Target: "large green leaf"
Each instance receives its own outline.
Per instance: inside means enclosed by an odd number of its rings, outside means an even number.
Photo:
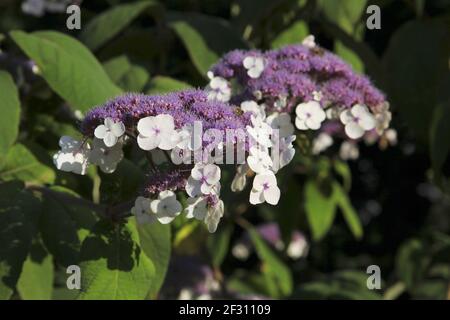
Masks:
[[[23,269],[17,285],[18,292],[23,300],[50,300],[52,296],[54,276],[54,269],[53,262],[51,257],[43,246],[39,239],[31,247],[30,253],[23,266]]]
[[[347,0],[343,1],[327,0],[319,0],[318,4],[325,14],[329,20],[337,24],[347,32],[353,34],[356,25],[359,21],[367,6],[366,7],[367,0]]]
[[[176,79],[165,76],[156,76],[151,79],[150,84],[150,88],[147,92],[147,94],[160,94],[192,88],[193,87],[186,83]]]
[[[169,25],[173,29],[185,46],[194,65],[201,74],[206,77],[206,73],[213,64],[217,62],[222,55],[228,51],[241,48],[246,48],[247,46],[228,22],[220,18],[194,13],[172,13],[168,14]]]
[[[61,201],[51,196],[46,195],[43,202],[43,210],[40,221],[40,228],[43,240],[50,253],[55,257],[56,262],[66,267],[70,265],[77,264],[79,260],[80,242],[77,231],[77,225],[69,213],[69,207],[73,205],[65,201]]]
[[[40,213],[40,203],[33,195],[25,190],[22,182],[14,181],[3,183],[0,184],[0,280],[0,299],[9,299],[14,291],[21,272],[23,264],[27,257],[30,247],[32,238],[35,233],[35,222]]]
[[[104,68],[107,73],[112,80],[121,88],[126,91],[137,92],[141,92],[144,88],[148,81],[150,77],[146,69],[139,65],[131,63],[127,56],[121,55],[110,60],[104,63]]]
[[[128,201],[136,196],[137,191],[142,184],[145,176],[140,167],[139,167],[129,160],[123,159],[118,165],[114,173],[102,175],[102,182],[100,186],[100,190],[103,202],[116,203],[123,201]]]
[[[148,293],[148,297],[153,298],[158,292],[163,284],[169,263],[171,251],[171,230],[169,225],[164,225],[157,223],[153,224],[137,225],[137,228],[139,236],[139,242],[142,249],[146,256],[153,262],[155,269],[155,276],[150,284],[150,288]]]
[[[78,297],[80,299],[110,299],[117,300],[128,299],[132,300],[137,299],[144,299],[147,295],[155,279],[155,265],[145,253],[139,244],[139,236],[135,226],[131,223],[124,225],[113,224],[108,221],[101,221],[96,224],[91,233],[83,242],[81,253],[81,262],[80,267],[82,271],[81,291]]]
[[[300,43],[305,37],[309,35],[309,29],[307,24],[303,21],[299,20],[294,23],[288,28],[284,30],[272,41],[271,46],[273,48],[280,48],[286,45],[291,44]]]
[[[64,34],[52,31],[46,31],[27,33],[20,31],[12,31],[11,35],[14,40],[21,48],[38,66],[43,77],[48,83],[50,87],[75,108],[80,110],[85,111],[94,106],[103,103],[107,100],[119,95],[121,91],[110,79],[100,64],[88,49],[81,44],[78,40]]]
[[[131,3],[115,6],[108,10],[96,16],[85,26],[84,26],[80,35],[81,41],[86,44],[86,46],[92,50],[95,50],[102,46],[124,29],[138,16],[146,10],[150,8],[156,9],[161,7],[156,1],[141,1],[139,2]]]
[[[280,297],[287,296],[292,292],[293,282],[292,275],[288,267],[278,258],[264,241],[253,227],[247,229],[259,258],[262,260],[263,264],[262,270],[266,277],[266,284],[273,297]]]
[[[19,131],[20,111],[20,104],[18,92],[11,76],[6,72],[0,70],[0,114],[1,112],[0,121],[0,163],[3,158],[16,139]]]
[[[413,131],[423,141],[428,141],[428,137],[433,111],[441,97],[438,88],[442,80],[449,75],[448,61],[450,54],[450,30],[447,22],[433,19],[429,19],[425,21],[410,21],[398,29],[391,38],[388,48],[385,53],[384,60],[389,82],[389,98]]]
[[[55,179],[55,173],[53,169],[43,164],[22,144],[15,144],[9,151],[0,168],[0,179],[7,181],[16,179],[37,184],[53,183]]]
[[[335,199],[336,203],[341,210],[345,220],[351,231],[355,237],[355,238],[360,239],[363,234],[363,229],[358,215],[351,203],[346,192],[344,190],[339,183],[335,182],[333,184],[333,196]]]
[[[319,240],[323,238],[330,228],[334,220],[336,209],[336,203],[332,191],[327,197],[323,194],[316,182],[310,180],[306,183],[304,191],[306,215],[311,228],[312,234],[314,240]]]

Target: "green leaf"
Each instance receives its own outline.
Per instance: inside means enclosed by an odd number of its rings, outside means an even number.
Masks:
[[[428,257],[429,249],[418,239],[411,239],[402,245],[399,250],[396,259],[396,271],[397,275],[405,284],[408,289],[411,290],[426,276],[426,270],[430,262]]]
[[[231,239],[231,235],[233,230],[233,225],[229,224],[224,224],[218,229],[216,233],[212,234],[208,239],[208,246],[210,254],[212,258],[212,264],[216,267],[220,267],[228,252],[229,247]]]
[[[40,203],[33,195],[25,190],[22,182],[16,181],[13,181],[0,184],[0,278],[0,300],[9,299],[14,291],[25,261],[28,255],[32,238],[35,233],[35,223],[40,212]]]
[[[338,159],[335,159],[333,163],[335,172],[341,177],[343,181],[343,185],[346,191],[348,191],[351,189],[351,185],[352,181],[351,171],[347,163]]]
[[[68,208],[72,205],[66,201],[60,201],[50,196],[45,196],[43,203],[43,210],[40,221],[40,231],[45,245],[53,256],[55,257],[55,261],[65,267],[79,263],[80,241],[77,231],[77,225],[72,219]]]
[[[328,197],[323,194],[316,182],[309,180],[305,186],[304,195],[306,215],[312,232],[313,239],[317,241],[323,238],[330,228],[334,220],[336,209],[336,204],[335,199],[331,193]]]
[[[359,21],[367,6],[367,0],[348,0],[344,1],[326,0],[320,0],[318,5],[323,11],[329,20],[333,22],[338,25],[350,34],[353,34],[356,25]]]
[[[29,33],[30,34],[20,31],[11,31],[11,37],[19,46],[38,66],[43,77],[52,89],[75,108],[84,112],[90,108],[103,103],[107,100],[119,95],[121,91],[110,79],[100,64],[88,49],[81,44],[78,40],[64,34],[52,31],[44,31]]]
[[[153,224],[137,225],[137,228],[139,236],[139,243],[146,256],[153,262],[155,269],[155,276],[150,284],[150,288],[148,292],[148,297],[154,298],[162,286],[166,274],[170,259],[171,251],[171,230],[169,225],[164,225],[157,223]]]
[[[438,105],[440,97],[438,90],[439,85],[444,78],[449,76],[448,59],[450,52],[450,32],[447,22],[435,19],[428,19],[423,21],[411,21],[405,24],[396,31],[391,38],[383,59],[389,81],[388,96],[402,117],[420,140],[427,142],[429,138],[429,131],[434,108]]]
[[[141,186],[145,177],[141,168],[136,165],[132,162],[124,158],[118,165],[114,173],[102,175],[102,182],[100,186],[100,190],[103,202],[117,203],[121,201],[127,201],[135,197],[139,187]]]
[[[364,71],[364,64],[360,58],[354,51],[347,47],[341,42],[340,41],[336,41],[334,49],[335,53],[340,56],[343,60],[349,63],[356,72],[363,73]]]
[[[282,32],[272,41],[271,46],[273,48],[280,48],[286,45],[291,44],[300,43],[305,37],[309,35],[309,29],[307,24],[303,21],[297,21],[288,28]]]
[[[146,10],[151,8],[156,9],[160,8],[160,6],[157,2],[151,1],[141,1],[138,2],[120,5],[115,6],[96,16],[85,26],[84,26],[80,35],[80,40],[89,48],[94,51],[99,48],[110,40],[129,25],[133,20]]]
[[[15,144],[9,151],[0,168],[0,179],[7,181],[16,179],[31,183],[38,184],[53,183],[55,180],[55,173],[53,169],[43,164],[22,144]]]
[[[434,110],[432,125],[430,131],[430,154],[432,162],[432,165],[436,180],[439,182],[441,178],[441,172],[445,162],[448,157],[450,150],[450,105],[440,105]]]
[[[188,89],[192,88],[192,86],[182,81],[172,78],[164,76],[156,76],[151,79],[150,84],[150,88],[147,92],[147,94],[160,94]]]
[[[90,234],[83,243],[81,253],[81,262],[80,266],[82,273],[81,292],[77,299],[91,300],[100,299],[105,300],[140,299],[144,299],[147,295],[155,279],[155,268],[154,264],[143,251],[139,244],[139,237],[135,226],[131,223],[124,225],[119,225],[106,221],[99,221]]]
[[[146,69],[136,64],[132,64],[129,60],[127,56],[121,55],[110,60],[104,63],[104,68],[107,73],[112,80],[120,87],[125,91],[137,92],[141,92],[144,88],[148,81],[150,77]]]
[[[194,13],[175,13],[173,12],[168,15],[169,26],[173,29],[185,46],[193,63],[202,76],[206,77],[207,72],[212,65],[217,62],[223,54],[234,49],[247,48],[247,46],[228,22],[220,18]]]
[[[333,195],[335,199],[336,203],[341,210],[344,218],[351,231],[355,238],[360,239],[363,234],[363,229],[359,217],[357,213],[353,207],[346,193],[343,189],[339,183],[335,182],[333,184]]]
[[[292,274],[287,266],[278,258],[264,241],[253,227],[247,229],[256,251],[263,264],[263,272],[266,277],[268,287],[273,297],[280,297],[287,296],[291,293],[293,284]]]
[[[1,112],[0,121],[0,163],[4,156],[15,141],[18,135],[20,118],[20,104],[18,91],[11,76],[6,72],[0,70],[0,114]]]
[[[17,285],[18,292],[23,300],[51,300],[53,288],[54,272],[53,262],[51,257],[43,246],[39,239],[31,247],[30,253],[23,266],[23,269]]]

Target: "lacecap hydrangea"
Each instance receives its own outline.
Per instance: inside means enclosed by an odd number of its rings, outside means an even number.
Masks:
[[[292,125],[281,130],[262,121],[251,112],[211,96],[209,91],[197,90],[187,90],[168,94],[151,96],[140,94],[129,94],[118,97],[89,111],[81,122],[80,130],[84,139],[78,140],[65,136],[60,139],[61,150],[54,155],[54,162],[58,169],[79,174],[86,174],[89,165],[97,165],[103,173],[113,173],[124,156],[123,148],[125,144],[135,144],[147,161],[148,176],[137,197],[131,210],[139,223],[169,223],[184,211],[187,217],[204,221],[209,231],[214,232],[225,211],[224,202],[220,199],[221,183],[221,165],[232,165],[236,170],[236,175],[229,187],[233,190],[243,190],[248,176],[254,176],[253,187],[250,193],[250,203],[255,204],[266,202],[273,205],[278,203],[280,196],[275,174],[292,159],[294,152],[292,142],[295,138],[292,134],[294,129]],[[180,201],[180,192],[188,196],[183,209]]]
[[[350,66],[336,55],[322,48],[315,43],[314,36],[310,35],[302,43],[264,52],[257,50],[235,50],[226,54],[208,73],[210,85],[206,88],[212,92],[209,96],[240,105],[245,111],[250,111],[264,122],[269,123],[276,121],[278,125],[288,127],[287,121],[290,120],[298,130],[314,132],[311,150],[313,154],[319,154],[335,143],[342,142],[339,155],[346,160],[355,158],[359,155],[357,142],[362,139],[369,145],[379,141],[382,146],[396,143],[396,131],[389,128],[392,115],[384,94],[374,86],[366,76],[354,72]]]

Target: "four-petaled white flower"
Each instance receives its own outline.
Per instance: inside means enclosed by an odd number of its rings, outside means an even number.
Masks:
[[[257,174],[254,179],[253,183],[253,187],[250,194],[250,204],[259,204],[265,202],[275,206],[278,202],[280,197],[280,190],[277,185],[276,177],[272,172],[268,171],[268,172],[261,174]]]
[[[237,167],[235,176],[234,177],[231,184],[231,189],[233,192],[237,192],[242,191],[245,187],[247,179],[246,175],[249,169],[249,168],[248,164],[242,164]]]
[[[260,118],[252,117],[251,116],[252,126],[246,126],[247,131],[250,136],[254,141],[250,142],[255,143],[264,147],[268,147],[272,146],[271,135],[273,131],[272,127],[267,123]]]
[[[204,221],[210,233],[214,233],[217,229],[217,227],[220,221],[224,214],[224,204],[222,200],[219,200],[217,204],[213,207],[210,207],[207,213]]]
[[[340,157],[344,160],[354,160],[358,158],[359,156],[359,151],[358,147],[354,142],[344,141],[341,145],[339,153]]]
[[[267,150],[254,146],[250,148],[249,156],[247,158],[247,163],[250,168],[256,173],[263,173],[269,170],[273,164],[272,160],[270,156],[267,151]]]
[[[137,140],[139,147],[144,150],[151,150],[157,148],[165,150],[170,150],[174,148],[178,139],[177,133],[175,129],[174,121],[172,116],[168,114],[161,114],[156,116],[150,116],[139,120],[137,127],[139,133]]]
[[[312,153],[315,155],[319,154],[324,151],[333,144],[333,139],[329,134],[322,132],[313,140],[312,147]]]
[[[356,104],[349,110],[344,111],[340,114],[340,118],[341,122],[345,125],[345,131],[348,137],[352,139],[357,139],[362,137],[366,131],[374,129],[376,122],[374,116],[370,112],[366,106],[362,105]]]
[[[319,102],[315,101],[311,101],[299,104],[296,108],[296,116],[295,124],[298,129],[303,130],[307,130],[309,129],[316,130],[320,128],[322,122],[326,119],[326,115]]]
[[[140,196],[135,200],[135,206],[131,209],[131,213],[133,213],[139,225],[140,224],[148,224],[152,223],[156,221],[156,215],[152,212],[150,207],[151,201],[150,199]]]
[[[220,168],[214,164],[196,164],[191,171],[191,175],[188,179],[186,186],[186,190],[187,194],[191,197],[195,197],[202,194],[218,193],[218,185],[220,180],[221,174]]]
[[[271,129],[279,130],[279,136],[280,138],[284,138],[290,136],[294,133],[294,127],[291,121],[291,116],[287,113],[279,113],[275,112],[266,119],[266,122],[273,128]]]
[[[273,162],[272,171],[276,172],[291,162],[294,157],[295,153],[295,150],[293,144],[293,140],[294,142],[296,138],[295,134],[290,136],[286,137],[280,139],[279,156],[277,160]]]
[[[247,101],[245,101],[241,103],[240,107],[242,111],[246,112],[250,112],[255,118],[265,119],[266,118],[265,109],[265,105],[260,105],[256,102],[251,100]]]
[[[380,111],[375,114],[376,126],[375,125],[376,130],[379,135],[382,135],[384,131],[388,128],[392,119],[392,114],[389,110],[389,103],[385,102],[382,106],[380,110]]]
[[[264,58],[261,57],[249,56],[243,60],[243,66],[247,69],[247,73],[250,78],[259,78],[263,71],[265,62],[264,63]]]
[[[116,122],[111,118],[107,118],[104,120],[104,124],[97,126],[94,132],[95,137],[104,141],[104,143],[107,147],[111,147],[115,145],[120,137],[125,133],[125,128],[124,124],[120,121]]]
[[[227,80],[222,77],[216,76],[210,71],[206,74],[210,80],[210,81],[206,89],[207,89],[208,93],[208,100],[215,100],[224,102],[228,102],[230,100],[231,94],[231,89],[230,85]]]
[[[199,196],[201,197],[188,198],[187,201],[187,207],[185,208],[186,216],[187,218],[192,219],[190,218],[195,218],[198,220],[204,220],[206,216],[208,209],[208,204],[206,199],[207,198]]]
[[[313,35],[309,35],[303,39],[302,44],[303,45],[309,48],[314,48],[316,45],[315,41],[315,37]]]
[[[121,144],[117,144],[110,148],[109,148],[104,144],[103,140],[98,139],[94,139],[93,142],[92,149],[89,155],[89,161],[94,164],[99,166],[101,170],[105,173],[113,173],[116,169],[117,165],[123,158],[123,152]]]
[[[167,224],[176,218],[175,217],[179,215],[182,209],[181,203],[177,200],[174,191],[166,190],[159,193],[157,200],[153,200],[150,205],[151,210],[156,216],[159,222],[163,224]]]
[[[83,143],[68,136],[64,136],[60,138],[59,143],[61,150],[53,156],[53,161],[58,170],[67,172],[71,172],[82,175],[85,175],[89,163],[88,160],[90,151],[90,147],[87,143]]]

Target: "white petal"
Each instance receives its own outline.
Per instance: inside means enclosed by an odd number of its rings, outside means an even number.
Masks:
[[[276,205],[278,202],[280,198],[280,190],[277,186],[273,186],[268,189],[264,191],[264,197],[267,203],[271,204],[272,205]]]
[[[349,123],[350,122],[354,121],[354,117],[351,112],[350,110],[345,110],[341,112],[339,117],[340,117],[341,122],[345,125]]]
[[[374,116],[368,112],[369,113],[363,114],[361,114],[360,117],[359,122],[358,122],[361,127],[367,131],[374,129],[376,124],[376,121]]]
[[[201,183],[197,180],[196,180],[191,177],[189,177],[186,186],[186,193],[191,197],[195,197],[201,194],[201,189],[200,191]]]
[[[200,180],[203,178],[204,172],[204,167],[206,167],[202,164],[196,164],[191,170],[191,177],[196,180]]]
[[[250,193],[250,197],[249,199],[250,203],[254,205],[259,204],[264,202],[264,196],[262,191],[259,191],[252,189]]]
[[[243,66],[247,69],[248,69],[252,68],[255,64],[255,57],[250,56],[246,57],[243,61]]]
[[[159,137],[147,137],[140,134],[137,138],[137,142],[140,148],[144,150],[151,150],[155,149],[158,145],[160,141]]]
[[[108,117],[104,119],[104,124],[108,130],[111,130],[114,123],[113,119],[109,117]]]
[[[153,127],[156,125],[155,118],[156,117],[150,116],[148,117],[147,117],[140,119],[137,125],[137,128],[138,132],[144,136],[149,137],[154,135]]]
[[[107,132],[104,138],[104,142],[107,147],[112,147],[117,143],[118,139],[112,132]]]
[[[113,134],[117,137],[118,137],[122,136],[125,132],[125,127],[123,123],[121,122],[115,122],[110,129]]]
[[[174,220],[175,218],[176,217],[166,216],[160,216],[156,215],[156,217],[161,224],[168,224]]]
[[[295,126],[300,130],[308,130],[308,126],[307,128],[305,121],[301,119],[298,117],[296,117],[295,122]]]
[[[310,129],[315,130],[319,129],[321,126],[321,122],[317,121],[314,119],[312,118],[310,118],[305,121],[306,126]]]
[[[359,125],[355,122],[349,122],[345,127],[345,131],[348,137],[349,137],[352,139],[357,139],[363,136],[365,132],[365,130]]]
[[[94,136],[99,139],[103,139],[106,135],[108,131],[107,127],[104,125],[101,125],[97,126],[94,132]]]
[[[216,166],[218,165],[211,164],[207,164],[209,165],[206,165],[203,171],[203,172],[206,177],[206,182],[211,185],[213,185],[217,183],[220,179],[221,175],[220,167]]]
[[[262,70],[256,68],[252,68],[248,70],[247,73],[249,77],[254,79],[259,78],[262,72]]]

